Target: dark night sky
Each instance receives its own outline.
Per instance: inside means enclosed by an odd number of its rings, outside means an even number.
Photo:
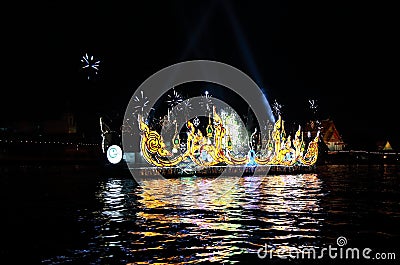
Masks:
[[[320,116],[333,118],[346,141],[356,145],[363,142],[388,139],[400,148],[400,125],[398,121],[398,98],[395,94],[398,83],[395,73],[397,69],[398,31],[397,27],[398,21],[395,7],[381,2],[325,1],[240,1],[195,1],[191,3],[184,1],[145,1],[128,5],[119,4],[114,1],[104,1],[100,3],[72,4],[66,1],[53,1],[48,3],[22,4],[2,8],[5,14],[2,34],[4,66],[8,69],[3,79],[1,100],[2,110],[2,120],[25,119],[37,119],[55,116],[69,105],[87,125],[97,126],[98,116],[112,111],[123,112],[133,92],[147,77],[166,66],[186,60],[209,59],[224,62],[244,71],[265,89],[269,100],[276,99],[284,105],[283,113],[288,119],[300,120],[308,116],[308,98],[319,99]],[[100,58],[102,62],[98,80],[88,81],[80,70],[80,58],[86,52]]]

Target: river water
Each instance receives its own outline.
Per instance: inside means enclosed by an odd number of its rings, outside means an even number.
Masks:
[[[330,245],[338,247],[337,239],[342,236],[347,240],[345,247],[370,248],[373,252],[396,253],[397,263],[400,258],[400,165],[361,166],[335,165],[317,167],[317,172],[312,174],[255,176],[239,178],[230,190],[219,196],[209,196],[215,192],[215,187],[226,185],[223,181],[208,191],[207,183],[214,179],[190,177],[169,180],[176,189],[178,195],[174,194],[159,180],[150,180],[139,187],[128,172],[106,174],[92,168],[78,166],[25,166],[1,167],[1,190],[2,235],[1,258],[11,264],[17,263],[66,264],[192,264],[203,263],[226,264],[262,264],[286,262],[298,263],[305,260],[293,258],[293,254],[305,248],[313,248],[318,251]],[[260,258],[256,252],[267,246],[268,257]],[[332,263],[345,261],[329,258]]]

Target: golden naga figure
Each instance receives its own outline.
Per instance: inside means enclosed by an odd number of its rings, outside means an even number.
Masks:
[[[190,160],[199,166],[203,166],[207,167],[219,164],[232,165],[278,165],[282,166],[305,165],[309,166],[316,163],[318,155],[318,147],[319,131],[316,136],[308,145],[307,151],[305,148],[305,143],[303,139],[300,125],[292,141],[290,136],[287,137],[284,129],[284,121],[279,117],[275,123],[274,128],[269,135],[269,139],[265,148],[265,152],[258,152],[252,160],[250,154],[244,157],[235,157],[231,151],[232,149],[231,136],[227,134],[226,130],[220,117],[216,112],[215,107],[213,109],[213,126],[210,118],[205,137],[200,130],[195,128],[193,124],[189,121],[187,122],[188,134],[187,132],[186,151],[175,157],[167,148],[161,136],[158,132],[150,130],[147,124],[139,118],[139,125],[142,133],[140,146],[142,155],[148,163],[158,167],[172,167],[184,161]],[[267,153],[264,156],[260,153]],[[173,139],[179,143],[179,140]]]

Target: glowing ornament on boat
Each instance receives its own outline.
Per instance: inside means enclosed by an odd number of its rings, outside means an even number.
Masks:
[[[179,138],[177,130],[173,139],[173,146],[172,153],[168,151],[161,136],[157,131],[151,130],[145,122],[140,119],[140,129],[142,133],[140,146],[142,155],[148,163],[158,167],[170,167],[175,166],[188,158],[198,166],[213,166],[218,164],[235,165],[248,165],[252,166],[263,165],[273,165],[284,166],[305,165],[310,166],[316,163],[318,156],[318,146],[319,132],[308,144],[308,148],[304,149],[306,144],[302,136],[303,134],[300,127],[295,134],[293,141],[291,135],[287,136],[284,127],[284,121],[279,116],[269,137],[268,142],[263,150],[255,152],[253,144],[248,154],[242,157],[236,157],[232,150],[233,149],[231,136],[227,132],[220,117],[217,113],[215,107],[213,109],[213,124],[209,116],[209,123],[206,129],[206,136],[204,136],[200,130],[195,128],[193,122],[187,121],[186,125],[188,129],[186,143]],[[181,150],[181,154],[177,155],[177,150]]]

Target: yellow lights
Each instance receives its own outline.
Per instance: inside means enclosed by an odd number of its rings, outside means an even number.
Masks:
[[[291,166],[297,164],[308,165],[312,165],[316,163],[318,155],[318,147],[319,131],[315,138],[309,143],[308,148],[304,155],[304,149],[305,143],[304,143],[300,126],[295,135],[295,137],[292,142],[290,134],[286,139],[286,134],[284,128],[284,120],[283,122],[280,116],[276,122],[269,141],[268,140],[267,148],[269,156],[265,157],[256,156],[255,162],[260,165],[276,165]]]
[[[231,136],[227,134],[221,118],[213,108],[213,126],[209,116],[209,123],[206,129],[206,137],[188,121],[187,126],[188,129],[185,152],[178,156],[172,155],[177,153],[177,150],[181,141],[177,133],[172,140],[173,149],[172,153],[168,151],[162,138],[158,132],[150,130],[147,124],[141,121],[139,126],[142,133],[140,146],[142,154],[147,162],[158,167],[172,167],[187,159],[189,159],[199,166],[211,166],[222,163],[229,165],[246,165],[250,160],[257,165],[279,165],[283,166],[304,165],[312,165],[316,163],[318,155],[318,147],[319,131],[316,136],[308,145],[307,151],[305,145],[300,126],[295,135],[292,141],[291,135],[287,136],[284,127],[284,121],[279,117],[274,126],[266,146],[264,147],[266,152],[258,152],[253,160],[249,155],[242,157],[235,157],[232,153],[233,146]]]

